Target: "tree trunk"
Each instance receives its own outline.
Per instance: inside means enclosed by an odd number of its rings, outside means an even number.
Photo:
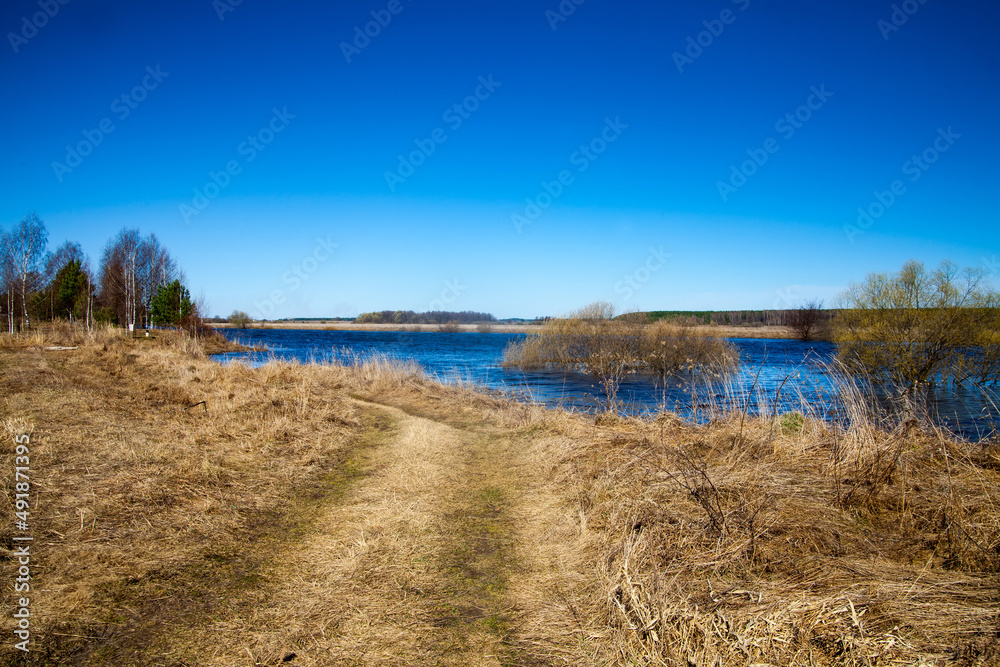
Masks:
[[[91,332],[91,309],[92,289],[90,280],[89,271],[88,270],[87,281],[87,292],[86,315],[86,322],[85,322],[88,333]]]
[[[27,275],[25,272],[22,276],[22,304],[25,321],[25,329],[30,329],[30,321],[27,308],[26,295],[26,281]]]

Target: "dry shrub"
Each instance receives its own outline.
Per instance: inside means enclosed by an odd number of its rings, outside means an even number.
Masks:
[[[881,382],[912,390],[940,376],[957,381],[969,378],[978,383],[996,383],[999,371],[996,332],[1000,323],[1000,294],[989,285],[988,274],[983,267],[961,269],[947,260],[930,272],[921,262],[909,260],[898,273],[869,274],[862,283],[852,284],[841,298],[845,307],[839,310],[834,329],[839,356],[854,369],[876,378]]]
[[[726,341],[696,333],[694,329],[660,321],[650,325],[646,316],[639,313],[616,315],[614,306],[606,302],[595,302],[563,318],[549,320],[543,324],[539,333],[506,347],[501,365],[525,369],[552,367],[582,371],[596,378],[603,389],[607,399],[606,407],[610,412],[618,408],[617,393],[621,382],[627,375],[637,373],[651,374],[663,380],[668,376],[697,373],[703,376],[715,376],[729,372],[739,365],[739,357],[734,347]]]
[[[661,378],[685,374],[698,373],[711,376],[725,375],[739,366],[739,354],[735,347],[724,339],[707,335],[702,331],[689,326],[682,326],[660,320],[644,328],[642,354],[647,371]]]

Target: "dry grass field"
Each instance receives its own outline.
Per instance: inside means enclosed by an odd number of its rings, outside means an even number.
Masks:
[[[377,360],[349,367],[276,363],[255,368],[212,363],[201,343],[179,334],[133,340],[108,329],[89,336],[68,332],[0,340],[3,436],[0,565],[5,630],[0,652],[3,665],[301,665],[1000,665],[1000,443],[966,444],[914,423],[881,429],[859,412],[846,430],[798,417],[726,415],[703,427],[685,423],[668,413],[645,421],[551,411],[427,380],[416,366]],[[14,577],[14,437],[31,437],[31,653],[13,648]]]

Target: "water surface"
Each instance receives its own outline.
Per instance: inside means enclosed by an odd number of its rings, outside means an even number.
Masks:
[[[604,403],[604,394],[594,378],[581,373],[550,370],[524,371],[499,367],[505,346],[523,339],[527,334],[491,333],[332,331],[271,329],[242,330],[219,330],[230,339],[266,346],[267,352],[228,353],[214,356],[224,362],[239,360],[258,366],[272,358],[304,362],[384,355],[418,363],[429,375],[447,383],[459,381],[471,382],[547,406],[594,412]],[[769,339],[732,339],[743,360],[742,368],[725,385],[686,378],[669,379],[663,387],[647,376],[632,375],[623,382],[618,395],[627,413],[643,415],[666,409],[701,423],[719,408],[745,406],[751,413],[780,414],[804,409],[826,419],[842,419],[837,390],[827,366],[837,353],[832,343]],[[1000,419],[1000,391],[970,388],[939,390],[931,393],[926,408],[932,420],[965,437],[977,440],[991,435]]]

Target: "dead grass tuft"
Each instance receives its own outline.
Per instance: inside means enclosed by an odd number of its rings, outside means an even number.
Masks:
[[[562,464],[564,484],[576,495],[600,541],[593,555],[605,584],[605,616],[609,629],[607,648],[618,662],[630,664],[907,664],[944,661],[960,664],[983,664],[999,647],[981,638],[994,635],[998,618],[1000,517],[994,494],[1000,479],[983,461],[979,446],[905,428],[891,433],[847,434],[814,422],[790,433],[775,433],[771,420],[736,416],[702,428],[677,426],[663,420],[622,432],[618,424],[568,451]],[[843,447],[852,436],[865,446]]]

